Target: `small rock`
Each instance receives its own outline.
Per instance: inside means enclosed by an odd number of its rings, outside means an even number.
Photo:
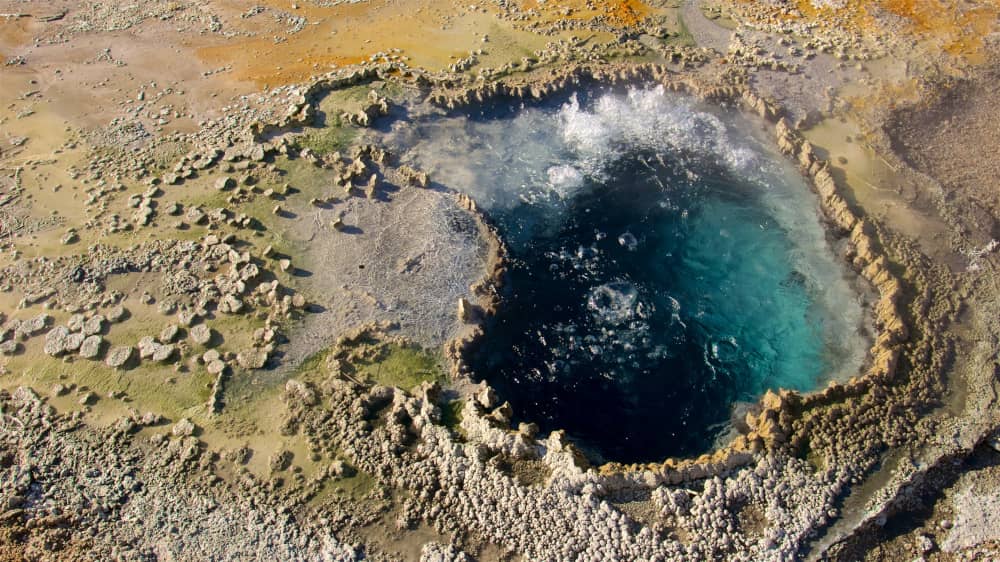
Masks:
[[[526,438],[529,439],[534,439],[538,434],[540,429],[538,425],[534,423],[527,423],[521,422],[518,427],[518,432]]]
[[[244,446],[228,451],[224,454],[224,458],[236,464],[245,465],[250,459],[253,453],[252,449]]]
[[[42,332],[52,321],[52,317],[46,314],[42,314],[20,324],[19,331],[28,336],[33,336]]]
[[[356,473],[354,469],[342,460],[336,459],[331,462],[329,470],[330,475],[334,477],[349,477]]]
[[[935,547],[934,542],[931,538],[926,535],[922,534],[918,534],[916,538],[917,549],[918,548],[922,554],[927,554],[931,552]]]
[[[110,351],[106,359],[106,363],[109,367],[116,368],[122,368],[133,358],[135,351],[131,346],[119,346]]]
[[[89,336],[103,333],[105,320],[104,316],[98,314],[86,320],[82,331],[84,335]]]
[[[138,342],[137,346],[139,353],[139,357],[142,359],[148,359],[153,355],[160,345],[155,340],[152,336],[145,336]]]
[[[293,456],[292,452],[285,450],[276,453],[269,458],[269,467],[272,472],[277,472],[285,470],[290,466]]]
[[[204,324],[200,324],[193,327],[189,332],[190,339],[200,345],[208,345],[212,338],[212,330]]]
[[[219,310],[224,313],[237,314],[243,310],[244,305],[243,301],[233,294],[227,294],[222,299],[219,305]]]
[[[222,191],[230,189],[236,186],[236,182],[233,178],[229,177],[222,177],[215,181],[214,185],[216,190]]]
[[[253,335],[253,339],[258,342],[266,344],[274,342],[277,336],[277,332],[272,328],[258,328]]]
[[[175,324],[168,324],[160,333],[158,338],[160,343],[167,344],[172,343],[177,337],[179,333],[179,327]]]
[[[260,369],[266,364],[268,357],[268,352],[262,349],[254,348],[249,350],[243,351],[237,354],[237,362],[243,369]]]
[[[217,359],[208,363],[206,369],[208,373],[214,375],[218,375],[225,371],[227,365],[222,361]]]
[[[478,313],[473,305],[464,297],[459,299],[458,306],[458,317],[461,322],[466,323],[475,323],[478,319]]]
[[[21,347],[19,343],[13,340],[8,340],[0,344],[0,354],[7,356],[13,355],[19,351]]]
[[[158,344],[156,348],[153,352],[151,358],[154,362],[163,363],[169,361],[174,354],[175,350],[175,346],[171,344],[164,345]]]
[[[247,155],[250,160],[257,162],[263,161],[265,158],[265,151],[262,145],[258,144],[251,149]]]
[[[509,424],[513,414],[513,408],[509,402],[504,402],[486,417],[504,425]]]
[[[494,389],[487,385],[483,390],[478,393],[476,397],[477,401],[486,409],[490,410],[499,405],[499,399]]]
[[[64,326],[57,326],[46,335],[46,339],[44,347],[44,352],[48,355],[55,357],[63,354],[66,350],[66,341],[71,332]]]
[[[192,436],[196,430],[196,426],[187,418],[183,418],[174,425],[171,431],[175,437],[185,437]]]
[[[84,327],[86,321],[86,317],[82,314],[73,314],[67,322],[67,326],[69,330],[75,332],[82,331]]]
[[[172,315],[176,310],[176,304],[171,301],[161,301],[158,307],[159,312],[164,315]]]
[[[177,316],[179,324],[184,327],[188,327],[192,326],[194,322],[198,319],[198,315],[195,312],[187,310],[182,310]]]
[[[320,403],[315,391],[306,384],[300,381],[293,379],[287,381],[285,388],[286,398],[300,403],[307,406],[313,406]]]
[[[128,312],[126,308],[122,305],[118,305],[109,310],[106,318],[109,322],[115,323],[119,322],[124,319]]]
[[[99,356],[103,342],[103,338],[98,335],[94,335],[85,338],[81,344],[79,350],[80,356],[86,359],[95,359]]]
[[[69,352],[73,352],[79,350],[82,344],[86,338],[85,334],[81,333],[71,333],[66,339],[65,347],[65,351]]]

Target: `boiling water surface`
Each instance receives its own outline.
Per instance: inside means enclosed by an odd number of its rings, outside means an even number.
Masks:
[[[693,100],[656,89],[633,88],[626,92],[592,91],[537,106],[493,108],[471,115],[430,116],[395,126],[389,140],[442,185],[471,195],[496,223],[512,259],[501,306],[472,360],[476,375],[486,379],[513,405],[519,420],[538,422],[544,430],[565,429],[595,460],[648,461],[709,450],[739,402],[756,400],[767,388],[813,389],[831,379],[856,373],[866,349],[862,308],[819,223],[816,200],[795,168],[749,132],[753,126],[740,114],[707,108]]]

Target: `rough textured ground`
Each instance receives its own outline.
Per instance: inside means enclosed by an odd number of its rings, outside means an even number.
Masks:
[[[1000,558],[998,358],[1000,327],[997,164],[997,1],[942,3],[926,0],[678,1],[287,2],[10,0],[0,2],[0,544],[0,558],[15,560],[295,560],[984,560]],[[380,126],[406,121],[402,103],[468,107],[497,98],[535,98],[592,82],[652,82],[748,110],[812,181],[832,236],[866,288],[877,333],[867,366],[850,381],[807,396],[777,391],[762,397],[729,443],[713,454],[640,466],[590,466],[560,432],[538,436],[532,424],[510,427],[511,411],[464,369],[460,351],[480,334],[477,324],[497,303],[494,283],[503,280],[502,248],[473,202],[455,196],[378,146]]]

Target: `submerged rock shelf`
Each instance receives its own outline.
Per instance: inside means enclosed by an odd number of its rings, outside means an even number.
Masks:
[[[701,453],[710,448],[741,402],[756,401],[768,387],[809,391],[832,379],[857,374],[866,348],[862,307],[820,224],[816,201],[797,170],[765,142],[755,138],[750,121],[738,114],[710,108],[683,95],[634,87],[627,90],[583,90],[527,107],[496,105],[472,114],[427,117],[396,127],[388,140],[444,186],[469,194],[494,219],[511,255],[501,306],[470,355],[475,376],[487,379],[514,406],[515,418],[539,423],[544,430],[564,429],[596,460],[634,462]]]

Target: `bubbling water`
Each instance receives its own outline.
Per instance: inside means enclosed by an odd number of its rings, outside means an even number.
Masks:
[[[611,282],[594,287],[590,292],[587,298],[587,306],[597,321],[608,324],[619,324],[634,317],[638,307],[638,292],[633,284],[627,282]]]
[[[388,140],[445,186],[469,194],[494,218],[512,257],[503,302],[471,360],[477,375],[487,378],[514,407],[519,419],[538,422],[545,430],[564,429],[598,460],[641,461],[708,450],[737,402],[756,399],[767,388],[813,389],[828,379],[856,373],[868,344],[861,332],[864,316],[859,301],[827,241],[816,212],[816,201],[795,169],[752,133],[751,124],[739,115],[716,110],[658,88],[632,88],[625,92],[591,91],[546,104],[478,115],[436,115],[403,125],[388,134]]]

